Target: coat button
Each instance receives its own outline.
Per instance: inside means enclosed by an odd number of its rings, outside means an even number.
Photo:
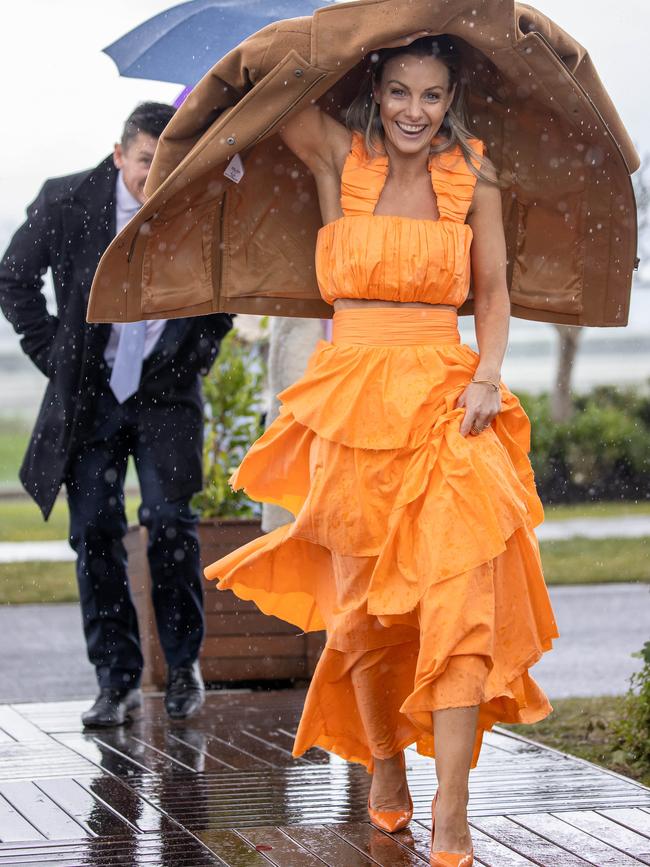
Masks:
[[[226,142],[227,144],[233,146],[236,142],[236,137],[234,136],[231,136],[227,137]]]

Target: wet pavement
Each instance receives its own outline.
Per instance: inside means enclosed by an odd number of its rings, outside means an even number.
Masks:
[[[29,562],[71,562],[75,560],[76,555],[66,540],[53,540],[49,541],[5,542],[0,543],[0,563]]]
[[[211,693],[203,710],[189,721],[170,723],[158,697],[146,696],[143,717],[125,728],[83,733],[78,717],[84,702],[21,704],[0,707],[0,865],[41,864],[150,867],[202,867],[206,865],[301,867],[402,867],[427,864],[430,835],[430,802],[436,786],[435,763],[410,749],[405,754],[415,816],[409,828],[391,837],[371,827],[366,819],[369,777],[364,768],[315,749],[296,759],[290,753],[305,694],[300,689],[269,692]],[[650,850],[650,789],[501,730],[487,733],[477,769],[471,773],[469,814],[478,866],[501,867],[647,864]]]
[[[650,637],[650,584],[603,584],[599,585],[557,587],[549,588],[559,628],[560,636],[551,652],[546,654],[532,670],[533,675],[552,698],[579,697],[622,694],[628,689],[630,675],[641,668],[642,662],[630,655],[639,651]]]
[[[121,729],[82,733],[79,718],[82,702],[4,705],[0,712],[0,865],[57,864],[69,867],[201,867],[214,864],[229,867],[374,867],[419,867],[428,863],[430,836],[430,802],[436,787],[435,764],[410,748],[405,755],[415,814],[408,829],[390,836],[369,826],[366,808],[370,778],[363,768],[315,749],[296,759],[290,754],[305,692],[289,690],[261,693],[210,694],[203,710],[189,721],[171,723],[163,712],[161,698],[147,697],[141,719]],[[471,774],[469,813],[477,867],[564,867],[649,864],[650,844],[650,789],[498,729],[486,734],[479,765]]]
[[[540,541],[546,541],[568,539],[576,537],[581,537],[593,539],[610,538],[634,538],[650,536],[650,515],[626,515],[617,517],[579,518],[546,522],[537,528],[536,532]]]
[[[87,659],[79,606],[75,603],[65,604],[0,606],[0,703],[19,701],[42,701],[89,697],[97,692],[94,669]]]
[[[641,648],[650,635],[650,586],[639,584],[607,584],[601,585],[550,588],[550,592],[561,635],[552,652],[545,655],[532,673],[551,698],[623,694],[628,688],[630,675],[641,667],[641,662],[630,655]],[[58,604],[51,605],[0,606],[0,702],[27,701],[92,697],[96,691],[94,672],[87,660],[78,604]]]

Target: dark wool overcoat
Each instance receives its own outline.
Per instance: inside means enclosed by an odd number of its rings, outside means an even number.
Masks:
[[[92,428],[96,390],[105,377],[103,357],[111,326],[87,324],[86,311],[92,279],[101,256],[115,234],[115,168],[111,156],[94,169],[69,176],[47,180],[27,212],[27,218],[12,239],[0,265],[0,308],[21,337],[22,349],[49,380],[20,474],[21,482],[48,517],[65,476],[70,460]],[[157,451],[165,494],[171,500],[190,495],[201,488],[202,404],[199,372],[207,372],[218,351],[220,340],[231,327],[231,317],[223,314],[168,322],[151,356],[145,362],[140,390],[140,424],[143,436],[161,446]],[[56,314],[47,312],[42,277],[49,268],[52,273],[56,302]]]

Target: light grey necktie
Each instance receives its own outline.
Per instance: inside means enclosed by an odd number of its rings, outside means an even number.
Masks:
[[[121,330],[116,354],[110,379],[110,386],[118,402],[122,404],[137,391],[139,386],[143,362],[147,322],[144,321],[125,324]]]

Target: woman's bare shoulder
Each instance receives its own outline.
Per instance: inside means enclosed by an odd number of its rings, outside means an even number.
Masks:
[[[498,175],[494,164],[486,154],[483,154],[482,161],[480,166],[481,172],[484,177],[479,177],[477,181],[477,187],[479,183],[491,187],[498,186]]]
[[[489,158],[484,155],[481,162],[480,167],[481,176],[477,178],[470,208],[469,215],[475,214],[479,210],[494,209],[497,204],[500,209],[501,196],[498,175],[495,166]]]

